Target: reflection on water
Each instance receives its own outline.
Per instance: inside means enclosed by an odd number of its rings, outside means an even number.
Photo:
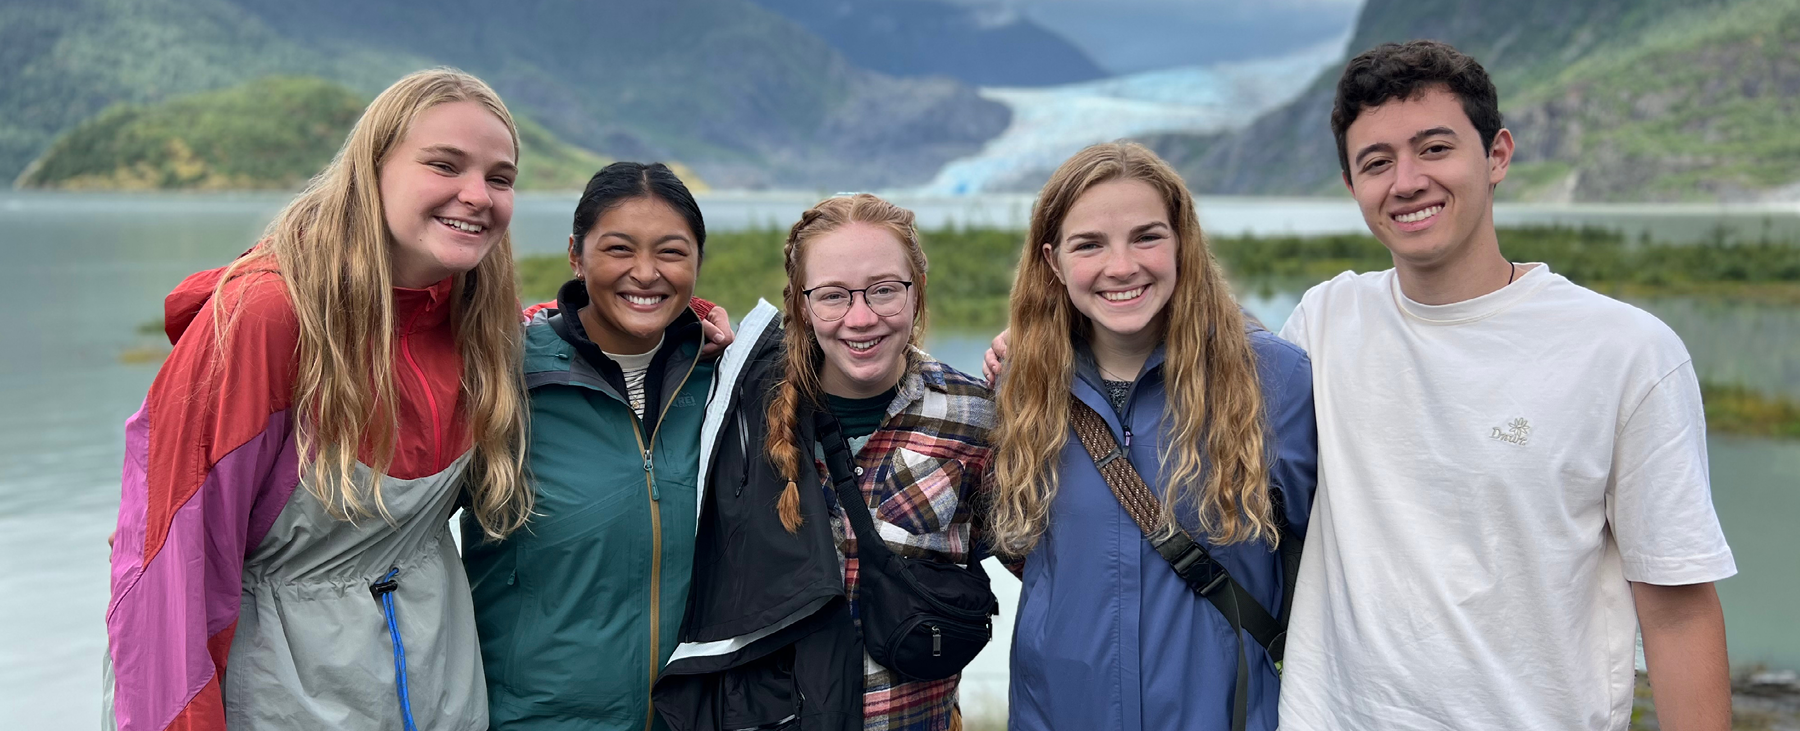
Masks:
[[[1800,399],[1800,308],[1685,298],[1655,300],[1639,304],[1655,314],[1680,335],[1693,358],[1700,378],[1715,383],[1741,385],[1772,394],[1784,394],[1793,399]]]
[[[286,198],[280,195],[112,196],[0,193],[0,405],[0,573],[0,714],[10,728],[66,729],[91,728],[98,709],[99,659],[104,649],[103,617],[108,596],[106,538],[116,514],[124,419],[137,409],[156,366],[122,364],[119,353],[156,340],[135,331],[139,324],[160,314],[162,296],[187,273],[221,265],[248,246]],[[1800,583],[1789,538],[1800,511],[1800,443],[1714,438],[1711,445],[1715,498],[1743,574],[1719,585],[1726,607],[1734,660],[1800,668],[1800,634],[1792,630]],[[1649,306],[1685,338],[1702,376],[1800,395],[1800,314],[1791,309],[1674,300]],[[1361,218],[1344,202],[1207,199],[1200,206],[1210,228],[1228,231],[1240,226],[1261,232],[1355,230]],[[811,196],[720,194],[701,201],[711,227],[722,230],[752,225],[783,225],[813,200]],[[514,216],[520,252],[551,253],[563,249],[573,196],[526,196]],[[948,221],[1021,225],[1030,208],[1028,198],[912,200],[927,227]],[[1010,609],[997,622],[997,641],[970,667],[965,702],[972,716],[1004,702]],[[942,333],[929,338],[935,356],[975,373],[991,333]],[[1279,330],[1298,296],[1249,288],[1243,305],[1272,330]],[[997,592],[1009,608],[1017,603],[1017,581],[993,566]]]
[[[1760,663],[1773,667],[1800,668],[1800,632],[1795,626],[1800,614],[1800,561],[1793,538],[1800,515],[1800,443],[1716,436],[1708,440],[1714,501],[1740,573],[1718,584],[1718,591],[1726,611],[1730,658],[1735,667]]]

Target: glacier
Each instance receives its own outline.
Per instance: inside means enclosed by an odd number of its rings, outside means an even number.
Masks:
[[[1288,56],[1211,65],[1172,68],[1062,86],[1033,88],[982,88],[981,95],[1009,106],[1014,115],[1007,129],[986,144],[979,153],[948,162],[929,183],[911,192],[950,196],[1031,189],[1068,156],[1089,144],[1142,135],[1176,132],[1207,134],[1237,130],[1301,94],[1321,70],[1342,61],[1347,35]]]

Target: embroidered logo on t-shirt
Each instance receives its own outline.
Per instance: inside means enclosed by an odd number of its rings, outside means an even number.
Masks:
[[[1522,446],[1527,444],[1532,428],[1523,417],[1514,419],[1507,424],[1506,428],[1494,427],[1490,434],[1490,438],[1516,445]]]

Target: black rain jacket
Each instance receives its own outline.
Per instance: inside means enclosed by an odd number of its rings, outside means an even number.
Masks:
[[[723,731],[745,729],[820,729],[859,731],[863,728],[863,647],[850,613],[839,556],[833,541],[826,495],[812,459],[802,458],[799,496],[803,524],[797,534],[789,534],[779,520],[775,504],[787,483],[765,454],[766,409],[782,374],[784,351],[781,315],[765,301],[742,320],[737,340],[720,361],[720,373],[741,367],[734,394],[716,394],[706,418],[723,422],[705,463],[707,484],[698,522],[692,577],[681,642],[653,689],[654,708],[672,731]],[[799,418],[799,445],[814,442],[811,418]]]

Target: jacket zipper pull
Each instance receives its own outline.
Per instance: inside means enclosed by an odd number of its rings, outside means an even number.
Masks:
[[[941,657],[942,653],[942,638],[940,628],[936,625],[930,625],[932,636],[932,653],[933,657]]]
[[[646,448],[643,452],[643,463],[650,489],[650,496],[653,501],[660,500],[660,492],[652,476],[653,466],[653,458],[651,449]]]
[[[1127,425],[1123,432],[1124,439],[1123,440],[1123,447],[1129,448],[1131,444],[1132,433]]]

